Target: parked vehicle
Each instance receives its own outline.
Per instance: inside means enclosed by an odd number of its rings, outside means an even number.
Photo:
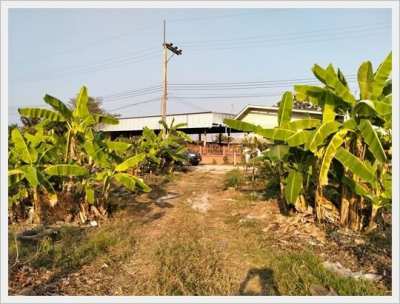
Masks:
[[[191,151],[188,151],[187,154],[187,158],[190,165],[197,166],[201,161],[202,160],[201,155],[200,153]]]

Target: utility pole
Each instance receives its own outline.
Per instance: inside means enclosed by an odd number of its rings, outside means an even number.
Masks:
[[[166,40],[166,22],[164,19],[163,24],[163,45],[162,43],[163,49],[163,93],[161,99],[161,116],[163,121],[166,121],[167,106],[168,92],[168,63],[170,59],[171,59],[173,55],[180,55],[182,54],[182,50],[175,46],[173,46],[173,43],[167,43]],[[168,59],[168,50],[172,52],[173,53]]]

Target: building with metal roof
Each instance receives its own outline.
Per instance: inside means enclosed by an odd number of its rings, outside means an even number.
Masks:
[[[166,121],[169,125],[174,119],[174,124],[178,124],[185,123],[185,127],[179,129],[188,134],[193,134],[224,133],[228,132],[226,125],[222,122],[226,118],[234,118],[235,114],[207,111],[209,112],[200,112],[176,114],[172,114],[166,115]],[[119,119],[119,123],[115,125],[105,125],[100,128],[102,131],[111,133],[113,135],[141,135],[144,126],[156,131],[160,130],[160,125],[161,115],[151,115],[149,116],[144,116],[121,118]]]
[[[240,111],[235,117],[235,119],[254,124],[266,128],[273,128],[278,126],[278,107],[263,106],[253,105],[248,105]],[[292,118],[293,120],[309,118],[321,118],[323,114],[319,111],[298,109],[292,109]]]

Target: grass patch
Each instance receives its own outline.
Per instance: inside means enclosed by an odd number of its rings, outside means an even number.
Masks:
[[[226,258],[222,248],[218,248],[215,243],[208,239],[198,230],[192,227],[188,230],[166,234],[154,246],[151,250],[150,256],[152,263],[152,269],[148,275],[139,281],[145,282],[144,286],[138,286],[139,294],[186,296],[192,295],[199,296],[226,295],[234,295],[237,290],[237,279],[232,278],[232,273],[225,268],[225,264]]]
[[[134,235],[127,233],[128,223],[121,224],[114,222],[110,222],[101,227],[95,228],[83,228],[67,226],[63,226],[58,230],[58,234],[56,239],[46,237],[39,241],[33,242],[22,242],[18,241],[18,255],[20,263],[36,268],[54,269],[58,269],[62,272],[72,271],[82,266],[91,262],[99,256],[103,256],[105,260],[111,263],[117,260],[122,260],[130,255],[134,247],[136,241]],[[9,231],[9,257],[11,266],[15,262],[17,251],[16,244],[14,240],[15,231]]]
[[[244,177],[242,172],[238,169],[234,169],[229,171],[225,174],[225,181],[224,183],[225,189],[232,187],[236,189],[238,189],[240,185],[244,182]]]

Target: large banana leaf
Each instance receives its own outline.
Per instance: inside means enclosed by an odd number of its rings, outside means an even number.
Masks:
[[[21,116],[32,118],[40,118],[47,119],[51,121],[56,121],[60,122],[65,121],[64,117],[59,114],[58,113],[51,110],[38,108],[19,108],[18,111],[19,112]]]
[[[288,91],[283,94],[281,101],[280,102],[280,103],[278,111],[278,125],[279,127],[283,127],[290,122],[292,113],[293,99],[292,93]]]
[[[345,168],[349,170],[355,175],[359,177],[365,181],[373,185],[376,181],[375,175],[371,169],[357,157],[345,149],[341,147],[337,150],[335,157]]]
[[[334,101],[334,96],[329,92],[328,91],[325,95],[324,101],[323,108],[322,122],[325,123],[330,122],[335,120],[336,114],[335,110],[336,106],[335,99]]]
[[[297,132],[288,129],[280,128],[266,129],[259,127],[255,130],[256,135],[257,134],[263,136],[263,137],[272,140],[288,141],[286,140],[291,136]]]
[[[132,191],[134,191],[136,187],[136,186],[144,192],[148,192],[152,190],[151,189],[147,184],[145,184],[143,180],[135,176],[131,175],[127,173],[118,173],[113,176],[116,181],[124,186],[128,189]]]
[[[335,156],[337,150],[343,143],[346,135],[348,131],[347,129],[342,129],[334,135],[328,145],[324,154],[321,164],[319,178],[319,182],[321,186],[328,184],[328,174],[329,170],[332,160]]]
[[[107,115],[103,115],[95,114],[94,116],[96,123],[107,124],[111,124],[115,125],[119,123],[119,119],[116,118],[112,116]]]
[[[285,145],[273,145],[275,146],[271,146],[265,153],[266,156],[273,161],[280,161],[282,160],[288,155],[289,151],[289,146]]]
[[[319,146],[323,144],[326,138],[330,135],[334,133],[339,129],[340,125],[340,123],[336,121],[332,121],[324,123],[315,131],[315,132],[310,142],[309,149],[314,153],[318,147]]]
[[[373,77],[374,79],[372,65],[370,61],[365,61],[367,62],[363,62],[359,68],[358,73],[358,82],[360,90],[360,93],[361,99],[369,99],[372,92],[373,82]]]
[[[312,66],[312,71],[316,78],[320,80],[322,83],[326,84],[326,70],[317,64],[314,64],[313,68]]]
[[[341,179],[341,181],[351,189],[351,191],[352,191],[357,194],[357,195],[366,197],[372,200],[374,199],[372,195],[371,196],[371,191],[364,185],[358,182],[357,182],[350,178],[345,175],[343,175]]]
[[[35,167],[28,165],[24,165],[26,166],[21,166],[19,169],[24,172],[24,176],[32,188],[35,188],[39,186],[39,181],[38,177],[37,170]]]
[[[144,180],[135,176],[131,176],[135,179],[136,183],[136,185],[144,192],[150,192],[151,190],[151,188],[143,181]]]
[[[119,141],[113,141],[109,139],[105,139],[104,142],[108,149],[109,149],[118,153],[123,153],[129,149],[132,145],[128,143]]]
[[[113,177],[116,182],[123,185],[123,186],[132,191],[136,190],[135,189],[136,181],[133,177],[133,176],[127,173],[116,173]]]
[[[338,78],[343,85],[347,87],[348,87],[348,83],[344,75],[340,69],[338,68],[337,72]]]
[[[71,177],[76,176],[83,176],[88,174],[89,173],[87,169],[83,167],[78,165],[63,164],[60,164],[56,165],[51,165],[45,168],[44,171],[47,175],[54,176],[67,176]]]
[[[94,204],[95,200],[95,191],[91,184],[86,184],[85,187],[85,201],[89,203],[90,204]]]
[[[233,129],[242,131],[247,132],[255,132],[258,127],[259,126],[249,123],[238,120],[232,119],[224,119],[224,124],[228,125],[229,127]]]
[[[305,144],[307,147],[314,135],[314,131],[310,130],[300,130],[298,131],[287,139],[287,142],[291,147],[298,146]]]
[[[76,107],[73,113],[73,116],[76,117],[85,118],[89,116],[91,116],[89,112],[88,105],[88,97],[87,88],[84,86],[81,88],[76,100]]]
[[[115,167],[115,171],[120,172],[128,170],[126,169],[137,167],[145,158],[145,154],[143,153],[141,153],[129,158]]]
[[[60,114],[66,120],[70,119],[72,117],[72,113],[71,111],[63,102],[56,98],[52,96],[46,94],[44,98],[44,101],[48,104]]]
[[[287,125],[288,129],[290,129],[294,131],[313,128],[318,127],[321,125],[321,121],[318,119],[306,118],[308,119],[300,119],[292,121]]]
[[[330,64],[326,70],[325,78],[327,86],[331,88],[337,96],[341,98],[342,100],[351,105],[354,105],[356,101],[354,97],[351,93],[348,87],[343,84],[339,79],[332,66]]]
[[[21,133],[18,128],[14,128],[11,133],[11,139],[14,144],[15,154],[18,157],[24,162],[28,164],[35,163],[38,157],[37,151],[34,149],[29,149],[27,144]]]
[[[374,80],[373,85],[372,92],[373,100],[381,95],[386,82],[391,73],[392,69],[392,52],[390,52],[388,56],[385,59],[380,65],[376,71],[374,75]]]
[[[363,119],[361,119],[358,128],[360,130],[362,137],[363,135],[364,140],[368,145],[369,149],[376,159],[382,163],[386,162],[387,158],[385,154],[385,152],[378,136],[375,130],[369,120]]]
[[[387,96],[383,101],[373,100],[360,100],[354,108],[354,112],[361,116],[369,118],[378,117],[385,121],[385,125],[391,125],[392,113],[392,106],[390,102],[392,96]]]
[[[37,173],[38,179],[40,183],[40,186],[46,190],[48,195],[48,196],[51,206],[53,206],[58,202],[58,198],[57,193],[54,188],[50,182],[42,172],[38,171]]]
[[[295,92],[296,100],[300,101],[304,101],[307,100],[317,105],[321,105],[320,99],[323,94],[325,93],[325,89],[322,88],[317,86],[303,85],[295,85],[294,88]]]
[[[285,192],[285,198],[288,203],[295,204],[296,201],[300,193],[303,186],[303,175],[299,172],[295,170],[290,170],[286,181]]]

